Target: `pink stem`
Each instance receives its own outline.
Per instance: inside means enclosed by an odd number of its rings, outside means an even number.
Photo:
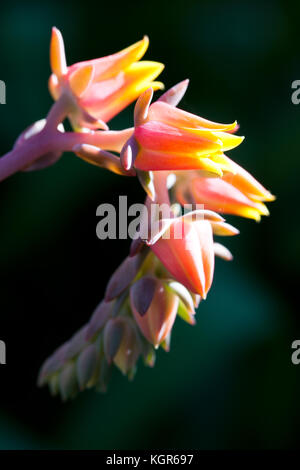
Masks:
[[[72,104],[69,99],[67,95],[63,94],[62,94],[60,98],[53,104],[47,116],[46,121],[46,126],[47,128],[56,129],[59,124],[64,121],[67,116],[69,111],[71,108]]]
[[[71,151],[75,145],[80,144],[88,144],[96,146],[103,150],[107,150],[119,152],[121,151],[123,146],[132,134],[134,130],[133,128],[129,128],[121,131],[91,131],[87,133],[68,132],[64,133],[59,133],[58,131],[59,136],[57,136],[57,144],[60,150],[67,151]]]
[[[155,171],[154,173],[153,171],[154,176],[154,180],[155,194],[156,194],[155,198],[154,203],[159,204],[166,204],[170,205],[170,200],[168,191],[167,186],[167,178],[169,173],[166,171]]]
[[[133,129],[127,129],[120,131],[92,131],[89,133],[83,133],[69,132],[63,133],[56,130],[57,121],[51,119],[50,123],[55,124],[54,130],[51,125],[46,125],[44,129],[38,134],[31,137],[20,145],[9,152],[0,158],[0,182],[16,172],[21,170],[34,162],[40,157],[50,152],[57,152],[72,151],[73,147],[78,144],[89,144],[99,147],[104,150],[108,150],[120,152],[124,144],[132,134]]]
[[[148,212],[148,227],[151,232],[151,225],[153,221],[151,218],[152,214],[151,207],[153,204],[158,205],[168,205],[167,212],[163,211],[165,218],[173,218],[174,214],[170,206],[171,206],[167,184],[167,178],[169,173],[166,171],[156,171],[152,173],[154,177],[155,196],[155,200],[151,201],[150,197],[148,195],[145,202]],[[154,210],[155,217],[158,215],[161,217],[162,213],[157,214]],[[154,218],[154,223],[157,224],[157,220]]]

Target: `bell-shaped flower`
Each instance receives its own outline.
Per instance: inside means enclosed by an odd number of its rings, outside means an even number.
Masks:
[[[66,62],[63,38],[59,30],[53,27],[50,48],[50,61],[52,72],[49,81],[49,87],[52,97],[57,101],[63,94],[68,102],[68,115],[73,126],[76,130],[83,127],[90,128],[107,128],[105,123],[121,111],[140,96],[150,85],[155,89],[163,89],[163,83],[153,81],[160,74],[164,67],[161,63],[146,61],[139,61],[148,49],[149,40],[146,36],[140,41],[117,53],[102,58],[76,63],[68,67]]]
[[[221,213],[231,214],[254,219],[259,222],[261,215],[269,215],[269,211],[263,201],[271,201],[275,199],[273,195],[268,191],[245,170],[230,160],[229,163],[236,173],[226,172],[222,178],[215,178],[199,176],[195,173],[190,175],[186,174],[178,177],[178,182],[175,186],[175,197],[180,204],[203,204],[204,208]]]
[[[230,172],[230,167],[223,157],[222,152],[235,148],[243,141],[244,137],[240,137],[233,134],[237,127],[237,123],[223,124],[212,122],[177,108],[172,103],[169,92],[151,105],[153,90],[149,88],[138,100],[135,107],[135,128],[134,133],[122,150],[121,157],[124,166],[127,170],[133,165],[137,170],[148,171],[157,171],[164,170],[171,171],[200,169],[214,175],[222,176],[224,169]]]
[[[274,201],[277,198],[273,195],[247,171],[239,165],[227,157],[224,156],[227,162],[231,167],[232,169],[231,173],[225,173],[222,180],[226,181],[239,190],[251,200],[253,201],[270,202]]]
[[[204,300],[212,284],[214,269],[214,254],[213,231],[212,222],[222,224],[224,220],[212,212],[199,210],[189,213],[181,217],[167,220],[162,220],[161,227],[148,243],[152,250],[172,276],[189,290],[194,293],[199,294]]]

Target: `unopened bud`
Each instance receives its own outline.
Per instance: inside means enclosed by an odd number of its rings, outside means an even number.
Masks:
[[[109,320],[106,325],[104,329],[103,337],[104,341],[104,351],[107,362],[110,364],[113,360],[117,353],[121,343],[124,333],[124,323],[121,318],[115,318]]]
[[[137,281],[131,288],[130,293],[131,307],[136,321],[145,338],[157,348],[164,340],[172,328],[175,320],[179,301],[178,296],[169,290],[161,280],[148,277],[144,277]],[[142,288],[147,282],[151,287],[151,292],[152,302],[147,301],[144,305],[142,298],[146,293]]]
[[[124,375],[130,372],[133,378],[133,372],[138,358],[141,351],[141,347],[135,325],[134,325],[132,320],[129,318],[122,318],[123,323],[124,327],[124,332],[120,346],[113,360],[115,365],[121,370]]]
[[[84,349],[79,356],[77,361],[76,368],[77,376],[80,389],[84,388],[92,378],[96,370],[97,366],[98,352],[96,346],[93,344]]]
[[[95,310],[88,324],[88,327],[86,331],[86,340],[88,341],[92,339],[94,335],[100,331],[104,326],[109,318],[111,314],[111,310],[112,306],[110,302],[101,301],[100,303]]]
[[[67,349],[65,355],[65,359],[71,359],[82,351],[83,348],[88,344],[86,338],[88,329],[88,325],[85,325],[69,340]]]
[[[78,390],[78,384],[76,374],[76,369],[74,361],[67,363],[61,372],[59,378],[59,387],[61,396],[64,401],[75,396]]]
[[[113,274],[110,279],[107,286],[105,294],[105,300],[109,301],[119,296],[129,285],[133,281],[137,274],[144,258],[141,253],[140,253],[135,256],[126,258]]]

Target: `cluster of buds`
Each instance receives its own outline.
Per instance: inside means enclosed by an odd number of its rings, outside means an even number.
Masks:
[[[168,352],[170,345],[171,331],[177,315],[190,324],[194,324],[195,309],[199,304],[200,296],[190,292],[183,285],[171,278],[169,274],[149,248],[144,247],[141,251],[133,256],[126,258],[112,276],[107,286],[104,298],[97,307],[88,323],[83,327],[68,341],[56,350],[52,356],[46,360],[39,374],[39,385],[48,384],[52,394],[60,394],[63,400],[73,397],[80,391],[87,388],[94,387],[100,391],[106,391],[112,365],[118,367],[122,373],[132,379],[135,373],[138,359],[142,357],[145,365],[153,367],[155,362],[155,350],[160,346]]]
[[[145,207],[149,209],[155,205],[168,207],[155,220],[149,215],[143,219],[132,243],[129,255],[110,278],[103,299],[88,322],[50,357],[45,362],[40,371],[38,382],[40,386],[48,384],[53,395],[60,394],[63,400],[73,397],[80,391],[92,387],[102,391],[106,391],[110,370],[115,366],[131,379],[134,375],[140,357],[147,366],[154,366],[156,349],[169,350],[173,325],[178,316],[191,325],[195,324],[195,311],[201,300],[206,298],[213,281],[215,255],[229,261],[233,257],[226,247],[215,241],[215,237],[237,235],[239,231],[225,221],[222,214],[231,214],[260,220],[261,215],[269,215],[265,203],[274,200],[274,196],[246,171],[224,153],[238,146],[244,138],[235,134],[239,127],[236,122],[229,124],[216,123],[177,108],[188,86],[188,79],[180,82],[153,102],[153,91],[163,89],[163,84],[155,80],[165,66],[157,62],[141,61],[150,41],[146,38],[116,54],[67,66],[63,40],[60,32],[53,27],[50,49],[50,61],[52,72],[49,81],[49,88],[55,102],[46,118],[35,123],[19,136],[12,151],[0,158],[0,181],[18,171],[29,171],[44,168],[55,163],[65,151],[70,151],[87,162],[121,175],[138,178],[146,193]],[[118,131],[109,130],[107,122],[135,100],[134,127]],[[63,123],[67,117],[74,132],[65,132]],[[181,208],[188,206],[189,210],[182,215]],[[147,221],[146,237],[143,227]]]

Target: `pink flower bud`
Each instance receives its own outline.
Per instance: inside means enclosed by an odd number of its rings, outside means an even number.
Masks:
[[[171,330],[173,326],[176,316],[179,300],[177,295],[167,288],[163,281],[153,278],[147,276],[142,278],[133,284],[130,290],[130,301],[134,317],[142,333],[148,341],[157,347],[163,342]]]
[[[123,327],[124,327],[122,339],[120,345],[116,354],[113,360],[114,364],[119,368],[124,375],[130,373],[134,367],[136,363],[141,352],[141,345],[136,328],[132,319],[127,317],[123,317],[118,320],[123,321]]]
[[[190,221],[188,218],[182,217],[173,220],[169,228],[151,247],[152,250],[162,263],[176,280],[181,283],[189,290],[199,295],[205,299],[212,283],[214,268],[214,259],[213,234],[211,224],[208,220],[202,220]]]

